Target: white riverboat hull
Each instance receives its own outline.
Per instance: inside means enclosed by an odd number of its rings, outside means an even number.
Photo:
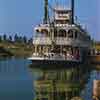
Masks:
[[[81,60],[67,59],[63,59],[59,58],[55,59],[56,58],[51,58],[37,57],[29,57],[28,60],[32,61],[32,66],[30,67],[46,67],[50,66],[51,67],[66,67],[67,65],[67,67],[71,65],[71,66],[74,65],[72,66],[78,65],[82,63]]]

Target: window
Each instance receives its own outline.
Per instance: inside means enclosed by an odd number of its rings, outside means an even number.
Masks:
[[[78,36],[78,32],[79,31],[75,30],[75,40]]]
[[[61,37],[66,37],[66,30],[59,30],[58,36]]]
[[[69,38],[73,38],[73,30],[69,30],[68,32],[68,36]]]
[[[48,36],[49,33],[48,30],[44,29],[42,29],[41,32],[42,33],[46,36]]]

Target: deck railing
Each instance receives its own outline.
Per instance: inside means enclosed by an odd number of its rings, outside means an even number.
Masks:
[[[83,43],[81,40],[77,39],[70,38],[64,37],[65,38],[61,37],[58,37],[54,38],[53,42],[55,42],[55,44],[60,45],[71,45],[78,46],[80,45],[83,46],[81,45],[86,46],[89,44],[85,41]],[[52,41],[50,37],[37,37],[33,39],[33,44],[42,45],[51,45],[52,43]],[[85,44],[85,42],[86,42],[86,43]]]
[[[43,45],[49,44],[50,46],[51,42],[51,39],[48,37],[37,37],[33,39],[33,44],[42,44],[40,45],[45,44]]]

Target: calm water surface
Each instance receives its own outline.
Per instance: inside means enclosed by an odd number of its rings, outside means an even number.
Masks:
[[[28,67],[28,66],[30,63],[30,62],[24,59],[10,59],[8,60],[3,60],[5,61],[1,60],[0,63],[0,100],[32,100],[33,98],[33,78],[30,73]]]
[[[29,66],[31,63],[31,62],[25,59],[9,59],[7,60],[0,60],[0,100],[33,100],[34,96],[33,93],[34,95],[34,90],[33,85],[34,79],[35,81],[38,75],[35,71],[36,70],[32,71],[29,67]],[[91,100],[92,89],[92,85],[93,79],[100,79],[100,72],[94,71],[93,70],[90,74],[90,78],[89,76],[88,80],[87,84],[86,84],[84,89],[81,94],[82,97],[86,100]]]

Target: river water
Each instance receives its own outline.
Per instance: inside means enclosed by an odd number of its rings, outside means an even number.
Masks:
[[[37,72],[33,69],[30,69],[29,67],[31,63],[31,62],[26,59],[17,59],[11,58],[13,59],[4,59],[0,60],[0,100],[33,100],[35,96],[34,97],[35,92],[33,84],[35,80],[39,77],[39,73],[35,73]],[[80,96],[86,100],[91,100],[92,92],[92,87],[94,78],[95,79],[100,79],[100,72],[98,72],[94,70],[92,70],[89,74],[89,76],[85,85],[84,89],[81,91]]]

